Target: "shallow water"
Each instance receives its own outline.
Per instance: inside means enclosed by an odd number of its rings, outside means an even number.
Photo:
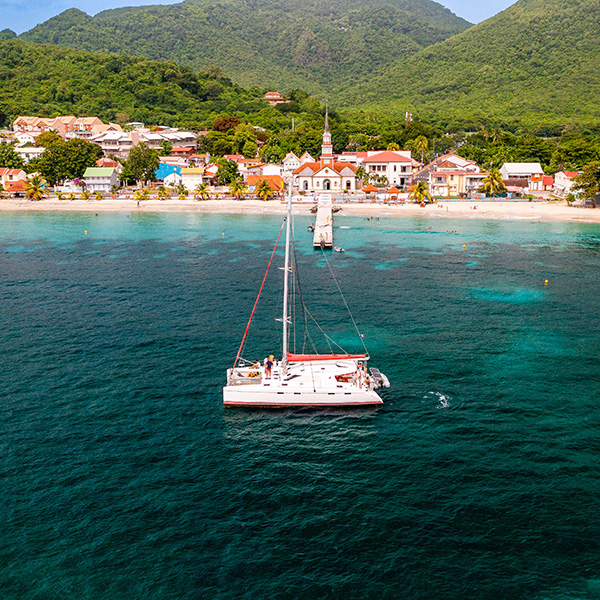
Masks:
[[[295,232],[304,295],[314,314],[349,352],[361,349],[330,278],[329,264],[344,291],[373,360],[392,382],[381,409],[357,411],[226,411],[220,402],[225,370],[232,363],[281,221],[275,216],[174,214],[4,213],[0,216],[0,341],[3,364],[0,404],[0,597],[8,599],[385,598],[507,598],[562,599],[600,597],[599,451],[598,300],[600,289],[600,229],[599,225],[486,221],[367,220],[336,217],[335,242],[347,251],[325,257],[311,249],[310,218],[297,218]],[[281,352],[279,331],[280,271],[273,269],[250,332],[248,359]]]

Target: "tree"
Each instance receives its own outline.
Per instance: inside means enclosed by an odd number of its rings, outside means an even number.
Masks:
[[[273,194],[273,190],[269,183],[266,179],[262,179],[257,182],[254,191],[255,195],[259,197],[264,201],[265,201]]]
[[[593,161],[585,166],[582,172],[576,177],[574,179],[573,189],[580,192],[580,195],[587,200],[595,200],[600,193],[600,161]]]
[[[183,200],[187,199],[188,194],[188,190],[186,186],[180,183],[177,187],[178,199]]]
[[[159,164],[159,154],[157,150],[152,149],[146,144],[142,142],[132,148],[128,158],[125,162],[121,177],[123,180],[147,183],[155,178],[155,172],[158,168]]]
[[[28,164],[28,168],[37,171],[52,185],[67,178],[72,179],[82,178],[87,168],[93,166],[103,153],[99,146],[86,140],[75,138],[67,141],[62,140],[53,142],[41,156],[33,160]]]
[[[218,163],[219,165],[216,176],[220,185],[229,185],[238,179],[240,176],[237,162],[233,161],[234,160],[219,159]]]
[[[414,138],[413,145],[415,151],[421,155],[421,164],[424,160],[424,154],[426,150],[427,152],[428,146],[428,141],[426,137],[421,135],[415,139]]]
[[[2,183],[0,183],[0,199],[5,198],[6,195],[5,190],[5,189]]]
[[[433,200],[430,192],[427,183],[423,181],[419,181],[414,187],[412,191],[409,194],[409,198],[414,202],[420,204],[430,202]]]
[[[159,200],[164,200],[169,197],[170,193],[169,192],[164,185],[162,185],[158,187],[157,193]]]
[[[505,186],[501,175],[499,169],[494,167],[490,171],[486,177],[482,181],[480,191],[484,192],[489,195],[493,196],[499,192],[505,191]]]
[[[24,163],[23,159],[19,156],[11,145],[5,144],[0,144],[0,168],[19,169],[24,169]]]
[[[243,199],[247,191],[247,185],[240,180],[237,180],[230,184],[229,188],[230,194],[234,196],[238,200]]]
[[[150,196],[150,192],[148,188],[142,188],[144,189],[139,189],[135,191],[133,195],[133,199],[139,202],[139,201],[143,201],[148,200]]]
[[[194,197],[196,198],[200,197],[202,200],[206,200],[209,196],[210,194],[208,186],[206,183],[199,183],[196,187],[194,191]]]
[[[367,183],[368,182],[370,178],[370,174],[361,166],[359,166],[356,171],[356,175],[357,179],[363,183]]]
[[[86,189],[83,189],[81,193],[81,199],[86,200],[87,200],[91,197],[91,193]]]
[[[211,130],[226,133],[231,129],[235,130],[241,123],[240,119],[234,116],[228,116],[224,117],[220,117],[215,120]]]
[[[37,137],[35,141],[35,147],[41,147],[48,148],[54,143],[63,140],[55,131],[50,130],[44,132]]]
[[[33,201],[37,201],[43,199],[45,196],[45,182],[43,178],[38,174],[32,176],[28,183],[25,191],[26,197],[31,199]]]
[[[161,155],[164,156],[171,156],[173,148],[173,144],[171,141],[163,139],[160,143],[161,149]]]

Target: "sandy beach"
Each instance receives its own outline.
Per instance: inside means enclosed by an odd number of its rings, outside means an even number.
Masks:
[[[442,202],[424,207],[415,204],[397,205],[374,203],[346,204],[335,204],[341,209],[337,214],[345,216],[359,216],[399,218],[408,217],[511,220],[520,221],[553,221],[600,222],[600,210],[575,206],[569,206],[564,202],[550,201],[528,202],[501,201],[487,202],[476,201]],[[283,214],[286,209],[285,203],[277,200],[266,201],[252,200],[237,201],[226,199],[199,201],[191,199],[153,200],[143,201],[138,207],[136,201],[129,199],[78,200],[59,200],[52,198],[34,202],[24,199],[0,199],[0,211],[88,211],[92,212],[113,211],[140,212],[182,212],[256,214]],[[310,214],[310,208],[315,204],[311,202],[294,202],[294,214]]]

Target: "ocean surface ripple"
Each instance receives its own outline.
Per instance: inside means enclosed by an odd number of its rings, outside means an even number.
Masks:
[[[598,341],[600,282],[600,225],[463,221],[394,220],[369,221],[336,216],[336,240],[347,253],[327,256],[367,342],[373,361],[392,381],[380,410],[262,411],[225,410],[220,402],[226,369],[231,366],[280,224],[279,217],[187,214],[47,214],[3,213],[0,220],[0,320],[3,363],[0,402],[0,596],[3,600],[126,599],[355,599],[440,598],[565,600],[600,597],[600,389]],[[296,239],[305,298],[326,328],[350,351],[360,350],[322,256],[311,249],[307,218],[297,218]],[[249,359],[279,352],[280,270],[273,270],[246,344]]]

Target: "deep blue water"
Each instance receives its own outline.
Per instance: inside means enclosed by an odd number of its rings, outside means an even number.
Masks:
[[[393,386],[384,393],[385,406],[377,410],[256,412],[223,409],[221,394],[226,369],[232,363],[280,224],[280,217],[182,214],[80,214],[6,213],[0,214],[0,353],[2,357],[0,396],[0,598],[5,599],[333,599],[430,598],[583,599],[600,597],[600,383],[599,370],[600,225],[403,219],[373,221],[336,217],[335,240],[347,253],[328,257],[372,354],[372,364],[387,374]],[[314,313],[349,351],[360,350],[321,254],[312,251],[307,218],[297,218],[296,235],[304,293]],[[281,352],[279,330],[280,270],[272,271],[247,344],[249,359]]]

